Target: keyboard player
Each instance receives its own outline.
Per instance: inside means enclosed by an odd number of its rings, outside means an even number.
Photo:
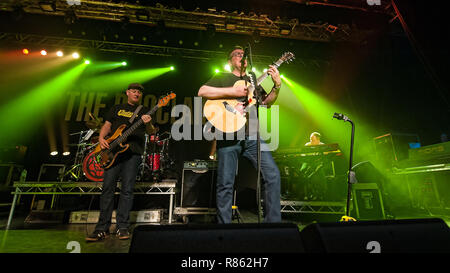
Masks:
[[[314,160],[310,160],[301,164],[300,172],[306,180],[305,183],[305,194],[306,192],[305,200],[323,200],[326,191],[325,174],[323,170],[324,163],[321,158],[317,158]],[[305,144],[305,146],[310,146],[321,145],[325,144],[321,140],[321,134],[318,132],[313,132],[310,136],[310,141]]]
[[[308,142],[304,145],[306,146],[319,145],[325,144],[320,141],[321,137],[321,134],[317,132],[313,132],[312,134],[311,132],[310,138],[310,142]]]

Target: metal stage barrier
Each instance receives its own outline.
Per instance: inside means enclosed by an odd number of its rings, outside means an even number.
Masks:
[[[18,196],[25,195],[53,195],[52,199],[51,208],[53,206],[55,195],[90,195],[101,194],[103,182],[66,182],[52,181],[40,182],[36,181],[20,182],[15,181],[13,186],[16,190],[10,194],[14,195],[6,228],[8,230],[11,223]],[[136,182],[134,189],[134,194],[140,195],[145,194],[154,194],[169,195],[169,225],[172,221],[174,196],[176,193],[175,189],[177,181],[178,180],[169,179],[159,182]],[[117,182],[117,188],[121,189],[121,183]],[[120,191],[116,191],[115,194],[120,194]]]

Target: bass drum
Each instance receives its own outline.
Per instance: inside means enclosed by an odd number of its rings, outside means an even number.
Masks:
[[[103,181],[104,169],[100,166],[102,165],[98,164],[95,156],[95,153],[91,152],[84,158],[83,163],[82,165],[84,174],[88,180],[95,182],[99,182]]]

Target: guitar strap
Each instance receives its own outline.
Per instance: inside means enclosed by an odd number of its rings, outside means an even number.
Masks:
[[[132,123],[133,125],[133,122],[136,117],[138,113],[141,109],[143,106],[142,104],[137,107],[129,121],[131,125]]]

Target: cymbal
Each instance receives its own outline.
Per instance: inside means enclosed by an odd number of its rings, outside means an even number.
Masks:
[[[86,126],[90,129],[100,129],[102,127],[103,123],[96,121],[93,120],[89,120],[85,122]]]

